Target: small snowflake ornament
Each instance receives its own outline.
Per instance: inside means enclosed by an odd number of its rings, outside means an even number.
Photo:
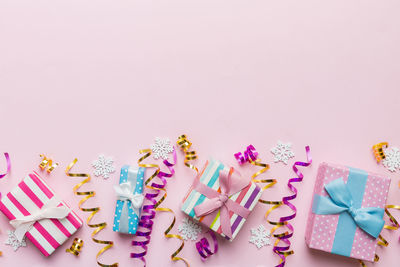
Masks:
[[[253,228],[249,231],[251,231],[251,235],[249,241],[249,242],[253,244],[259,249],[264,246],[269,245],[271,245],[270,239],[270,235],[266,229],[263,225],[259,225],[257,228]]]
[[[193,241],[196,241],[198,237],[198,234],[202,232],[201,226],[192,220],[188,219],[190,218],[185,217],[182,221],[182,223],[178,226],[178,230],[180,233],[180,234],[185,241],[189,239]]]
[[[13,247],[14,251],[18,250],[19,247],[25,247],[26,245],[26,240],[25,235],[23,238],[21,242],[18,240],[14,233],[14,231],[8,230],[8,238],[5,243],[7,245],[9,245]]]
[[[399,148],[395,147],[394,147],[389,150],[388,148],[385,152],[385,159],[383,160],[383,164],[389,171],[394,172],[397,170],[395,169],[400,169],[400,153]]]
[[[112,165],[114,161],[113,160],[111,157],[107,158],[103,155],[100,155],[97,160],[93,161],[92,165],[95,169],[94,175],[97,176],[103,176],[104,179],[106,179],[110,177],[110,173],[113,173],[115,170],[114,166]]]
[[[290,143],[286,143],[286,144],[280,141],[278,141],[277,146],[274,147],[270,150],[273,155],[274,153],[274,162],[276,163],[281,161],[282,162],[285,164],[287,164],[289,159],[293,157],[294,157],[294,153],[291,149],[292,144]]]
[[[154,144],[151,145],[151,149],[154,154],[153,155],[154,159],[160,159],[158,158],[166,159],[168,158],[168,154],[173,152],[173,147],[171,144],[169,139],[167,138],[163,139],[158,137],[156,138],[155,139]]]

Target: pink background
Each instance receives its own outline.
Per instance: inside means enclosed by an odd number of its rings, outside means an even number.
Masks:
[[[399,111],[400,24],[399,1],[311,1],[219,1],[147,1],[125,0],[117,1],[61,0],[1,0],[0,5],[0,109],[2,129],[0,144],[1,151],[8,151],[12,158],[12,173],[1,181],[1,192],[5,193],[30,171],[37,168],[40,153],[47,153],[62,164],[46,181],[75,208],[80,198],[72,194],[72,187],[79,179],[67,178],[63,171],[69,162],[78,157],[77,171],[92,172],[91,163],[101,152],[114,157],[117,169],[126,163],[136,164],[139,149],[148,147],[156,136],[166,136],[174,140],[182,133],[188,134],[200,156],[199,166],[210,156],[234,165],[233,154],[250,143],[254,144],[265,161],[272,163],[271,147],[279,140],[293,142],[297,160],[305,160],[304,146],[310,144],[314,161],[312,167],[305,170],[305,181],[298,185],[300,197],[294,201],[299,213],[293,223],[296,229],[293,241],[295,255],[288,257],[288,267],[300,262],[305,266],[358,266],[356,260],[307,249],[304,240],[305,225],[318,164],[323,161],[344,164],[388,175],[393,179],[388,203],[400,203],[398,177],[375,163],[370,147],[377,142],[387,141],[393,146],[400,146],[398,115]],[[220,243],[220,252],[205,263],[201,262],[192,242],[187,242],[182,254],[195,266],[272,266],[279,261],[268,246],[259,250],[247,242],[251,228],[264,222],[265,205],[258,205],[234,243]],[[47,259],[30,243],[16,253],[4,243],[9,225],[4,215],[0,217],[0,248],[4,254],[0,259],[0,266],[96,266],[95,254],[101,247],[90,240],[91,230],[85,227],[75,235],[85,240],[83,251],[78,258],[64,252],[73,240],[68,242]],[[129,258],[131,238],[122,237],[112,231],[115,198],[110,188],[119,179],[117,172],[108,180],[96,177],[84,188],[96,190],[97,196],[89,202],[102,208],[95,221],[106,220],[109,225],[99,236],[115,240],[115,247],[104,255],[104,262],[113,262],[118,259],[120,266],[141,266]],[[172,218],[167,214],[158,214],[147,259],[149,266],[184,266],[170,261],[169,256],[180,244],[175,240],[166,240],[162,234]],[[180,202],[193,178],[193,172],[183,166],[180,152],[176,175],[168,184],[169,193],[165,205],[175,210],[179,221],[185,216],[179,211]],[[273,163],[266,177],[276,177],[281,183],[267,193],[271,199],[278,199],[288,192],[284,184],[293,174],[289,166]],[[385,234],[391,244],[389,248],[379,249],[381,261],[374,266],[393,266],[399,251],[398,234]],[[242,172],[250,174],[255,169],[245,166]],[[85,219],[88,214],[78,213]],[[1,170],[5,162],[1,159]]]

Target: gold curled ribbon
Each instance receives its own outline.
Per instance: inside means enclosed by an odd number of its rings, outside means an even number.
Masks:
[[[264,216],[268,223],[274,226],[270,231],[276,239],[274,243],[275,248],[281,242],[288,242],[288,240],[279,239],[282,237],[289,235],[288,231],[278,234],[273,234],[277,229],[288,224],[287,220],[283,222],[277,221],[272,221],[268,219],[271,212],[276,209],[283,205],[284,205],[283,201],[276,201],[266,200],[259,198],[259,202],[266,205],[274,205],[269,209],[267,210]],[[260,180],[255,178],[264,173],[269,169],[269,165],[265,163],[260,162],[260,158],[255,161],[250,160],[250,164],[261,167],[262,169],[252,175],[252,181],[256,183],[268,183],[262,188],[263,192],[266,189],[271,187],[277,183],[277,179],[268,179]],[[283,264],[286,257],[293,254],[293,250],[289,251],[278,251],[278,255],[279,253],[281,258],[279,264],[279,265]]]
[[[80,253],[83,246],[83,240],[79,238],[75,238],[73,241],[73,243],[70,248],[67,248],[66,251],[76,256],[79,256],[79,252]]]
[[[159,207],[160,208],[156,208],[156,211],[167,212],[171,213],[173,216],[173,220],[169,227],[164,231],[164,236],[167,238],[176,238],[180,240],[181,240],[181,244],[179,248],[171,255],[171,260],[174,261],[178,261],[180,260],[184,262],[187,267],[190,267],[190,265],[186,259],[176,256],[180,253],[184,246],[184,240],[181,235],[177,234],[170,234],[170,232],[173,228],[175,224],[176,220],[176,217],[174,212],[172,209]]]
[[[235,156],[240,164],[242,164],[246,161],[250,162],[252,165],[262,168],[254,173],[251,177],[251,181],[255,183],[259,183],[264,184],[261,189],[263,191],[271,187],[277,183],[277,179],[257,179],[257,177],[266,172],[271,167],[267,164],[260,161],[262,160],[259,158],[254,159],[254,157],[250,157],[243,161],[237,158],[235,153]],[[267,219],[269,214],[274,210],[283,205],[283,201],[275,201],[265,200],[261,198],[258,201],[263,204],[270,205],[275,205],[267,211],[264,217],[266,218],[267,222],[275,226],[271,230],[271,234],[279,227],[287,224],[287,221],[281,222],[274,222]],[[282,257],[286,257],[288,255],[292,254],[293,252],[282,251],[278,252],[282,255],[281,260],[281,264],[283,261]],[[278,238],[275,242],[274,248],[280,241],[279,237],[282,235],[273,235]],[[255,150],[253,146],[253,154],[257,158],[258,152],[254,154]],[[285,233],[281,236],[287,235],[289,233]]]
[[[388,143],[386,142],[383,142],[373,145],[372,149],[377,162],[379,163],[382,160],[386,158],[385,154],[383,149],[388,147]]]
[[[150,185],[148,185],[154,178],[158,176],[160,172],[160,168],[158,164],[152,163],[151,164],[147,163],[141,163],[152,154],[152,150],[150,149],[143,149],[138,151],[140,154],[144,154],[143,156],[139,158],[138,162],[138,166],[140,167],[149,168],[156,168],[154,172],[150,177],[146,179],[144,183],[146,187],[146,188],[150,189],[155,190],[158,192],[163,191],[164,193],[160,199],[159,199],[155,205],[156,209],[165,199],[167,195],[167,192],[165,188],[157,188]]]
[[[107,241],[96,239],[95,236],[108,225],[106,222],[95,224],[91,224],[90,222],[96,213],[99,213],[100,207],[89,208],[85,208],[81,207],[88,199],[95,196],[95,191],[87,191],[83,192],[77,190],[82,186],[90,181],[91,179],[90,175],[85,173],[70,173],[71,168],[75,165],[78,160],[74,159],[67,167],[65,171],[66,175],[70,177],[79,177],[86,178],[72,188],[74,193],[79,196],[85,196],[79,202],[79,209],[85,212],[92,212],[89,216],[86,221],[87,225],[91,228],[96,228],[91,235],[92,239],[95,243],[107,245],[98,252],[96,256],[96,260],[98,265],[104,267],[117,267],[119,263],[114,263],[110,265],[106,264],[100,263],[98,259],[104,252],[113,247],[113,241]]]
[[[386,224],[384,225],[384,229],[391,230],[396,230],[400,228],[400,226],[396,219],[394,217],[390,212],[389,209],[393,209],[400,210],[400,205],[386,205],[385,208],[385,212],[389,219],[390,223],[391,224]],[[389,246],[389,242],[381,235],[379,235],[377,243],[380,246],[384,247],[388,247]],[[379,255],[375,254],[374,261],[374,262],[378,262],[379,260]],[[366,267],[367,265],[361,260],[359,260],[359,262],[362,267]]]
[[[49,173],[51,173],[59,164],[55,162],[53,164],[53,160],[49,158],[47,158],[44,154],[40,154],[40,157],[43,158],[43,159],[39,165],[40,169],[43,170],[47,167],[46,171]]]
[[[263,173],[265,173],[270,167],[268,164],[264,163],[262,163],[260,159],[256,159],[255,161],[251,160],[249,162],[255,166],[261,167],[262,169],[253,174],[251,177],[252,182],[257,183],[261,183],[263,184],[267,183],[260,189],[263,191],[271,187],[277,183],[277,180],[275,179],[262,179],[264,180],[256,179],[256,177],[257,177]],[[261,202],[260,199],[259,202]]]
[[[198,172],[198,168],[194,165],[189,163],[189,162],[197,159],[197,156],[196,151],[192,150],[193,151],[188,150],[191,148],[192,143],[188,140],[186,135],[184,134],[182,134],[182,135],[178,137],[177,144],[180,148],[185,154],[184,165],[196,171],[197,174]]]
[[[153,163],[147,164],[142,163],[146,158],[150,157],[152,153],[152,149],[143,149],[138,152],[145,155],[139,158],[138,163],[139,167],[152,168],[156,168],[153,174],[148,178],[147,178],[145,182],[146,188],[157,191],[159,193],[163,192],[162,197],[158,200],[154,206],[155,211],[165,212],[169,212],[173,215],[173,219],[171,224],[167,228],[164,232],[164,236],[167,238],[175,238],[181,240],[181,244],[179,248],[171,254],[171,261],[178,261],[180,260],[184,262],[187,267],[191,267],[187,260],[181,257],[178,257],[178,255],[184,247],[184,240],[181,235],[177,234],[170,234],[170,232],[173,228],[176,221],[176,217],[174,212],[172,209],[165,207],[159,207],[162,202],[166,199],[167,194],[167,190],[164,188],[166,184],[165,176],[172,176],[173,173],[169,174],[164,173],[160,172],[160,168],[159,165]],[[153,182],[151,185],[147,185],[156,177],[163,183],[157,184]],[[174,155],[174,160],[176,160],[176,154],[175,149],[173,153]]]

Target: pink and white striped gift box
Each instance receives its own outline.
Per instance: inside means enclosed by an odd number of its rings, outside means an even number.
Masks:
[[[55,194],[36,172],[33,173],[26,176],[16,187],[0,200],[0,210],[7,216],[9,220],[13,220],[17,217],[21,217],[28,216],[40,210],[42,206],[48,202]],[[26,233],[27,238],[47,257],[51,254],[82,226],[83,222],[82,221],[75,212],[71,211],[67,217],[63,219],[44,219],[35,222],[31,230]],[[57,206],[64,206],[69,207],[65,202],[61,201]]]

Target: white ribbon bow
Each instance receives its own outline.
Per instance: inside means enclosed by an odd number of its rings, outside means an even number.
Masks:
[[[126,183],[122,183],[119,185],[114,185],[114,188],[117,195],[117,198],[122,201],[130,201],[132,205],[132,207],[135,213],[139,216],[139,210],[142,206],[143,204],[144,198],[143,194],[133,193],[133,190],[130,182],[124,182]]]
[[[54,197],[44,204],[40,210],[38,210],[30,215],[14,219],[9,222],[15,229],[15,235],[17,239],[21,242],[26,233],[31,230],[35,222],[45,219],[63,219],[68,216],[71,210],[64,206],[56,207],[61,202]]]

